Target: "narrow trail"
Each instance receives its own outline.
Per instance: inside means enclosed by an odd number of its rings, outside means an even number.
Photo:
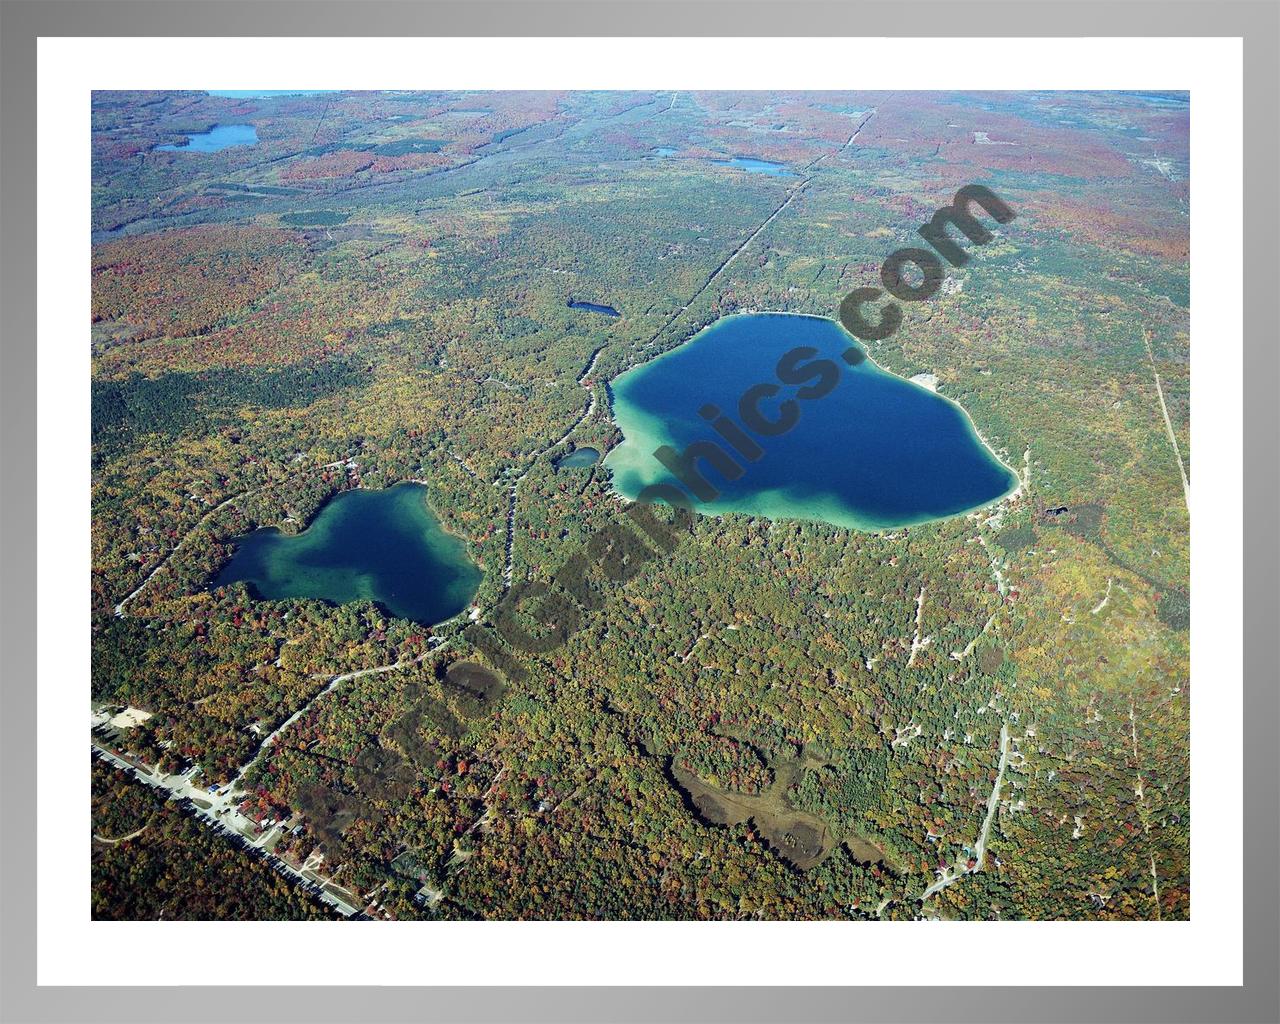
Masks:
[[[126,606],[146,588],[157,574],[167,566],[171,558],[179,552],[187,541],[192,536],[219,512],[236,502],[256,492],[259,488],[254,488],[226,499],[208,511],[195,524],[143,579],[139,585],[113,607],[116,618],[123,617]]]
[[[144,824],[143,826],[128,834],[117,838],[111,839],[105,838],[95,833],[93,835],[94,840],[107,845],[115,845],[126,842],[143,834],[148,826]]]
[[[968,643],[961,651],[955,651],[951,652],[950,657],[957,661],[962,661],[971,655],[978,642],[991,628],[999,614],[999,610],[991,614],[981,629]]]
[[[967,875],[976,873],[984,869],[985,857],[990,831],[1000,803],[1000,794],[1007,765],[1010,740],[1007,721],[1002,724],[1000,736],[1000,756],[996,779],[987,802],[987,809],[985,819],[974,848],[975,866],[971,869],[953,869],[943,872],[942,877],[925,889],[920,898],[921,902],[928,900],[931,896],[955,883]]]
[[[876,113],[877,108],[871,108],[867,114],[857,126],[846,143],[842,146],[842,151],[851,147],[857,138],[863,128]]]
[[[430,650],[414,658],[385,665],[357,670],[330,677],[326,676],[318,677],[328,679],[327,684],[317,692],[264,739],[255,753],[240,769],[229,784],[229,790],[238,790],[240,782],[251,767],[275,745],[281,735],[285,732],[325,696],[346,682],[366,676],[400,670],[422,662],[442,648],[448,641],[442,641],[431,646]]]
[[[907,663],[908,668],[914,667],[919,653],[931,642],[932,638],[926,636],[922,641],[921,634],[922,617],[926,588],[922,584],[918,595],[916,604],[915,627],[911,647],[909,659]]]
[[[1184,499],[1189,513],[1190,504],[1189,481],[1177,439],[1172,426],[1163,391],[1161,380],[1156,368],[1153,351],[1151,344],[1150,332],[1145,332],[1144,341],[1166,431],[1177,462],[1184,493]]]
[[[983,869],[984,859],[990,831],[999,805],[1000,793],[1007,764],[1010,738],[1007,722],[1002,723],[1000,736],[1001,750],[997,776],[987,804],[987,811],[982,830],[975,848],[977,863],[975,871]]]
[[[1109,577],[1107,583],[1106,591],[1104,596],[1096,606],[1091,609],[1090,614],[1096,615],[1102,612],[1109,602],[1111,596],[1113,585],[1113,579]]]
[[[1136,705],[1131,697],[1129,715],[1132,750],[1136,775],[1134,793],[1138,803],[1138,814],[1150,849],[1152,829],[1150,809],[1145,796],[1145,788],[1141,769],[1136,730]],[[1156,919],[1161,921],[1161,909],[1159,889],[1159,882],[1153,851],[1149,855],[1150,872],[1152,880]]]

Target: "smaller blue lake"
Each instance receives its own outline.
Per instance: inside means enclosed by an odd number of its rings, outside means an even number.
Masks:
[[[249,125],[216,125],[208,132],[189,136],[185,143],[177,145],[168,144],[155,147],[157,151],[214,153],[231,147],[256,145],[259,141],[255,126]]]
[[[659,157],[666,157],[674,155],[677,151],[676,149],[668,147],[657,147],[652,150],[652,154]]]
[[[611,317],[620,317],[621,313],[611,306],[581,301],[569,300],[567,304],[569,308],[584,310]]]
[[[233,556],[210,584],[214,588],[243,581],[256,598],[270,600],[309,598],[340,604],[364,600],[376,602],[395,616],[428,625],[442,622],[464,610],[476,593],[482,573],[470,559],[464,541],[446,531],[427,505],[425,486],[405,482],[386,490],[356,490],[343,493],[328,501],[305,531],[291,537],[269,527],[238,538]]]
[[[794,173],[789,170],[785,165],[753,158],[735,157],[728,160],[717,160],[712,162],[719,165],[732,167],[749,172],[782,177],[795,177]]]

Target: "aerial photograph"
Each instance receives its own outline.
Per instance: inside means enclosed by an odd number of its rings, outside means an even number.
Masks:
[[[96,91],[92,103],[90,851],[94,920],[385,921],[923,921],[1190,920],[1190,567],[1189,94],[1182,92]]]

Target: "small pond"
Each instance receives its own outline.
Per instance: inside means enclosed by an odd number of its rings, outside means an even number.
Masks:
[[[796,176],[785,165],[753,158],[735,157],[728,160],[717,160],[712,162],[719,165],[732,167],[752,173],[758,173],[771,176],[788,177]]]
[[[184,143],[159,145],[154,149],[164,152],[189,152],[212,153],[231,147],[256,145],[259,141],[255,126],[249,125],[216,125],[208,132],[190,135]]]
[[[585,446],[576,449],[554,461],[554,466],[557,470],[563,468],[576,468],[594,466],[600,458],[600,452],[594,447]]]
[[[615,318],[622,316],[618,310],[611,306],[570,299],[567,303],[569,308],[588,311]]]

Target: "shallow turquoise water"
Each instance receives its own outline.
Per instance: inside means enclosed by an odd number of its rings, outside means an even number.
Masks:
[[[742,314],[721,319],[682,346],[613,380],[613,413],[625,439],[605,457],[616,491],[634,500],[648,484],[677,484],[687,495],[692,489],[654,456],[658,446],[668,445],[679,454],[693,441],[714,440],[742,472],[737,480],[728,479],[702,459],[693,466],[718,493],[708,500],[692,497],[693,508],[707,514],[737,512],[777,519],[803,519],[868,530],[896,527],[957,515],[994,502],[1015,488],[1018,479],[981,442],[965,412],[955,403],[877,367],[837,322],[825,318],[784,314]],[[700,410],[712,404],[741,428],[740,398],[757,383],[778,389],[755,403],[764,421],[782,421],[788,399],[797,418],[790,430],[772,437],[748,429],[747,436],[763,453],[751,462],[717,434]],[[791,381],[812,374],[797,384],[779,380],[777,365],[786,352],[802,346],[815,350],[786,371]],[[843,353],[857,352],[856,366],[847,364]],[[810,398],[801,394],[801,388],[815,389]]]
[[[289,537],[270,527],[239,538],[234,555],[211,583],[214,588],[242,580],[261,599],[314,598],[341,604],[359,600],[374,600],[394,616],[428,624],[442,622],[466,608],[478,588],[482,573],[469,558],[464,543],[444,530],[426,503],[426,487],[404,483],[383,491],[347,491],[328,502],[305,531]]]
[[[170,151],[211,153],[235,146],[254,146],[259,141],[255,126],[250,125],[216,125],[208,132],[189,136],[185,143],[176,145],[169,144],[157,146],[156,151]]]

